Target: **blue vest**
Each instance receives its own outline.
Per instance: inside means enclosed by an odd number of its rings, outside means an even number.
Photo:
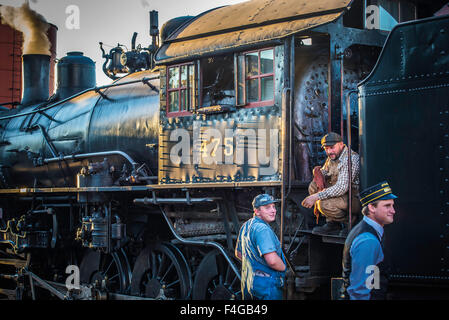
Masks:
[[[378,240],[381,246],[383,252],[383,245],[382,240],[377,233],[373,227],[366,222],[362,220],[353,228],[347,237],[345,243],[343,253],[342,266],[343,286],[341,289],[341,294],[340,299],[344,300],[349,299],[349,295],[347,289],[350,285],[350,277],[352,266],[352,259],[350,254],[350,250],[353,242],[357,237],[363,233],[368,232],[375,236]],[[386,268],[383,261],[378,264],[380,275],[380,289],[372,289],[370,293],[370,300],[384,300],[386,296],[388,281],[386,275]]]

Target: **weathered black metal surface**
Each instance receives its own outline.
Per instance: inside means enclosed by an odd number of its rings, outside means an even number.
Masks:
[[[255,0],[229,7],[212,10],[196,17],[175,18],[163,30],[157,73],[145,72],[132,74],[112,85],[86,91],[63,100],[47,101],[12,112],[2,118],[0,130],[0,243],[20,250],[55,248],[74,254],[80,246],[69,246],[76,239],[82,246],[104,250],[106,254],[89,254],[81,265],[81,280],[101,288],[98,297],[106,297],[106,290],[116,298],[129,291],[150,296],[186,298],[193,279],[192,297],[202,297],[231,298],[234,287],[224,290],[225,275],[233,274],[233,283],[238,290],[239,271],[225,247],[232,252],[235,237],[242,222],[253,214],[250,202],[257,193],[266,192],[281,200],[279,215],[272,226],[286,249],[297,277],[288,279],[289,292],[310,293],[322,286],[327,298],[329,278],[340,274],[342,237],[313,236],[307,228],[315,225],[314,215],[301,206],[314,165],[322,165],[325,155],[319,140],[329,130],[342,133],[344,117],[358,117],[355,107],[346,114],[342,107],[347,95],[371,71],[386,37],[383,31],[365,29],[362,0],[271,1]],[[397,222],[387,230],[385,255],[393,262],[393,276],[397,279],[447,280],[449,276],[447,182],[449,140],[446,132],[449,125],[448,94],[447,19],[437,19],[430,25],[412,23],[396,29],[376,70],[361,86],[362,187],[387,178],[399,196]],[[140,258],[148,258],[150,250],[138,252],[150,242],[173,238],[177,248],[163,251],[179,266],[176,278],[185,285],[182,294],[169,295],[169,287],[152,280],[141,286],[148,270]],[[42,269],[56,275],[50,251],[42,253]],[[102,260],[122,272],[103,275]],[[77,82],[68,82],[66,95],[79,91]],[[11,224],[19,216],[29,219],[18,229]],[[131,277],[128,256],[141,276]],[[255,93],[249,83],[257,77],[260,83]],[[257,65],[247,59],[257,51]],[[261,56],[272,50],[274,59]],[[188,143],[180,147],[180,138],[188,139]],[[204,258],[206,246],[214,248]],[[179,87],[173,86],[177,71]],[[153,45],[157,33],[152,25]],[[187,76],[183,84],[183,65]],[[65,264],[58,274],[64,276]]]
[[[352,1],[348,0],[327,0],[303,1],[287,0],[289,1],[277,2],[273,1],[269,2],[250,1],[230,6],[218,8],[204,13],[192,19],[166,39],[156,55],[156,63],[168,63],[188,57],[196,56],[221,54],[227,50],[240,48],[246,45],[254,45],[283,38],[293,34],[319,26],[335,20],[343,14]]]
[[[390,262],[391,272],[396,279],[429,281],[436,280],[449,280],[449,227],[449,138],[448,134],[449,116],[449,18],[444,17],[408,23],[395,27],[391,33],[375,68],[369,77],[359,86],[360,96],[360,121],[361,185],[362,189],[385,179],[389,181],[394,193],[400,197],[396,201],[396,213],[394,223],[386,227],[385,241],[386,259]]]
[[[66,56],[60,59],[57,65],[58,75],[57,95],[58,99],[64,99],[69,97],[88,88],[95,87],[96,83],[95,70],[95,63],[90,58],[83,56],[82,52],[75,51],[71,52],[68,52]]]
[[[166,110],[165,81],[161,79],[161,104],[160,117],[161,121],[159,153],[159,181],[164,184],[199,183],[228,183],[250,181],[279,181],[281,171],[281,100],[283,84],[284,47],[276,47],[274,51],[275,71],[274,88],[274,104],[268,107],[240,108],[231,112],[227,111],[214,114],[196,114],[180,117],[167,117]],[[187,149],[176,151],[185,141]],[[164,75],[160,78],[165,79]]]
[[[64,160],[45,164],[45,159],[71,155],[120,150],[141,164],[145,163],[151,171],[157,172],[158,119],[159,101],[158,91],[143,83],[132,83],[134,84],[113,87],[103,90],[101,94],[94,91],[79,96],[48,110],[10,119],[8,123],[4,120],[2,138],[3,143],[0,148],[1,168],[0,181],[4,187],[42,186],[53,187],[72,187],[76,185],[75,178],[82,165],[87,165],[87,161],[95,160],[95,156],[83,161]],[[129,163],[122,156],[97,156],[96,160],[102,161],[104,157],[108,157],[112,164],[119,173],[125,163],[131,169]],[[152,74],[148,71],[127,76],[122,82],[143,78]],[[36,110],[37,106],[20,109],[20,113]]]
[[[50,60],[50,56],[38,54],[27,54],[23,56],[23,74],[24,90],[21,105],[27,106],[43,102],[47,100],[49,95],[49,80]]]

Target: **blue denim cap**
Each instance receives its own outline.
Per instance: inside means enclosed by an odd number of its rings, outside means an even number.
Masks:
[[[271,196],[267,194],[260,194],[254,198],[252,204],[254,209],[261,207],[259,206],[264,206],[272,203],[276,203],[280,201],[276,200]]]

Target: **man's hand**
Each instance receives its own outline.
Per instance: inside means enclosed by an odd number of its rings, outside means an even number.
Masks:
[[[312,194],[304,199],[301,204],[302,204],[303,207],[308,208],[312,208],[319,199],[318,196],[318,194]]]
[[[241,252],[237,250],[237,247],[235,250],[235,255],[241,262],[242,260],[242,256]]]

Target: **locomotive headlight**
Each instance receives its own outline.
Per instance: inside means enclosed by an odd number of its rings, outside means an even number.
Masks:
[[[126,65],[127,61],[127,57],[125,53],[122,53],[120,56],[120,63],[124,66]]]

